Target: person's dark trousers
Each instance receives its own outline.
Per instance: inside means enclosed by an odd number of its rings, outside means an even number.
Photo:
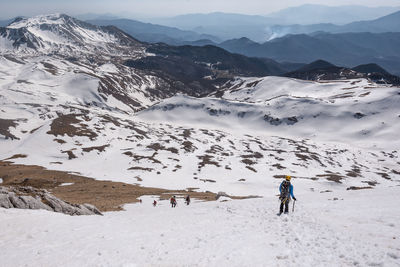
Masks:
[[[280,213],[283,213],[283,209],[285,205],[285,213],[288,213],[289,211],[289,202],[288,200],[284,202],[281,202],[280,207]]]

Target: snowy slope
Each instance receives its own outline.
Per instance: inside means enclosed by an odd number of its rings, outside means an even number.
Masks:
[[[98,27],[75,19],[63,14],[54,14],[50,15],[43,15],[35,17],[16,20],[5,28],[1,28],[0,35],[0,52],[7,53],[18,51],[18,53],[31,54],[44,53],[73,54],[84,51],[93,53],[106,52],[111,55],[120,54],[132,54],[131,48],[136,46],[138,50],[143,47],[140,43],[116,28],[112,27]]]
[[[0,247],[2,251],[0,258],[5,266],[46,266],[50,265],[65,266],[400,266],[400,242],[399,213],[393,212],[399,200],[398,187],[354,192],[326,193],[307,191],[299,192],[294,214],[277,217],[278,202],[273,198],[220,202],[196,203],[190,206],[183,206],[183,201],[179,199],[177,209],[171,209],[166,201],[161,201],[159,206],[155,208],[151,206],[151,198],[143,198],[143,204],[129,205],[127,211],[106,213],[104,217],[73,217],[42,211],[0,210],[0,222],[1,232]],[[22,249],[25,257],[20,257]]]
[[[105,59],[99,59],[95,65],[83,59],[77,61],[67,60],[61,57],[53,56],[40,56],[29,58],[22,58],[6,56],[0,56],[0,70],[1,76],[0,85],[4,103],[27,103],[44,106],[65,104],[72,105],[95,105],[105,108],[117,108],[129,112],[141,109],[154,103],[161,98],[154,96],[150,96],[147,90],[153,88],[158,83],[163,83],[162,79],[149,75],[145,75],[125,66],[117,61],[113,63]]]
[[[184,96],[178,96],[167,100],[143,112],[139,116],[146,119],[162,121],[173,121],[189,125],[202,124],[203,126],[231,128],[244,132],[257,130],[259,134],[270,134],[282,136],[308,138],[317,140],[352,143],[365,147],[400,148],[400,140],[398,134],[400,127],[400,108],[398,104],[400,100],[400,89],[395,87],[385,87],[363,79],[338,81],[314,82],[277,77],[268,77],[264,78],[240,78],[228,84],[226,89],[219,92],[208,98],[197,99]]]
[[[182,126],[170,119],[171,123],[149,122],[142,117],[147,111],[133,117],[120,109],[112,108],[110,104],[104,102],[88,105],[65,93],[56,98],[57,105],[51,103],[51,95],[43,94],[40,103],[37,95],[29,92],[2,89],[2,117],[16,124],[9,128],[9,134],[15,138],[2,139],[1,158],[7,158],[15,154],[24,154],[28,157],[12,160],[18,163],[40,165],[51,169],[77,172],[96,179],[111,180],[172,189],[198,188],[202,191],[208,190],[213,192],[224,191],[231,194],[244,195],[270,195],[275,189],[274,181],[288,173],[305,182],[311,181],[325,190],[338,186],[343,189],[353,186],[361,187],[373,182],[381,186],[391,185],[399,180],[398,161],[398,151],[394,146],[390,149],[357,147],[350,143],[340,143],[274,136],[248,129],[246,133],[234,132],[237,127],[231,119],[232,128],[205,127],[195,123],[190,126]],[[196,122],[196,112],[181,112],[193,117],[192,122]],[[169,111],[159,111],[167,116]],[[77,158],[71,158],[68,153],[72,153]],[[148,112],[155,112],[152,108]]]

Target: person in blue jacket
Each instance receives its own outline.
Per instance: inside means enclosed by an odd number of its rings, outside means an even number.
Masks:
[[[291,178],[291,176],[287,175],[285,179],[280,185],[279,189],[280,193],[280,199],[281,201],[279,215],[283,213],[283,209],[285,205],[285,209],[284,213],[287,214],[289,211],[289,203],[291,199],[291,196],[296,202],[296,198],[294,197],[293,190],[293,186],[290,182]]]

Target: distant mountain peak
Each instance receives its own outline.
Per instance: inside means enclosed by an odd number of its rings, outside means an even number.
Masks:
[[[319,59],[319,60],[314,61],[309,64],[306,65],[299,69],[298,71],[303,71],[301,72],[308,71],[322,69],[332,68],[333,67],[338,67],[331,63],[324,60]]]
[[[102,51],[109,53],[129,53],[128,49],[114,49],[118,46],[121,48],[127,46],[132,47],[138,45],[138,41],[134,39],[120,30],[114,27],[101,27],[90,24],[61,13],[54,13],[56,14],[43,15],[27,18],[21,18],[15,20],[5,28],[0,28],[0,53],[7,53],[18,50],[30,53],[35,52],[42,52],[46,53],[53,52],[63,53],[67,54],[72,52],[77,53],[84,51],[94,53],[98,53]]]
[[[353,68],[352,69],[358,72],[367,74],[370,73],[376,73],[387,74],[391,74],[388,72],[383,68],[377,64],[373,63],[368,63],[370,64],[365,64],[357,66]]]
[[[68,22],[68,21],[75,20],[67,15],[59,13],[53,13],[55,14],[41,15],[29,18],[25,18],[19,17],[14,20],[11,24],[6,27],[11,28],[17,29],[19,28],[30,27],[35,26],[43,24],[64,24]]]

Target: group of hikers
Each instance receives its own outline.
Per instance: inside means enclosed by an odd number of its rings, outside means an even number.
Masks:
[[[288,214],[289,212],[289,204],[292,198],[295,202],[297,200],[293,193],[293,186],[291,183],[291,176],[287,175],[286,174],[285,180],[280,184],[279,189],[280,193],[279,197],[280,201],[280,207],[278,215],[280,215],[283,213]],[[175,208],[177,205],[177,201],[176,196],[172,196],[170,199],[170,203],[172,208]],[[185,205],[189,205],[191,200],[189,195],[188,194],[185,198]],[[153,206],[155,207],[157,206],[157,202],[155,199],[153,202]],[[294,205],[293,208],[294,210]]]
[[[177,201],[176,196],[172,196],[170,199],[170,203],[172,208],[175,208],[177,205]],[[187,195],[185,198],[185,204],[188,205],[189,205],[191,201],[190,196],[191,195]],[[155,199],[153,202],[153,206],[155,207],[157,206],[157,202]]]

